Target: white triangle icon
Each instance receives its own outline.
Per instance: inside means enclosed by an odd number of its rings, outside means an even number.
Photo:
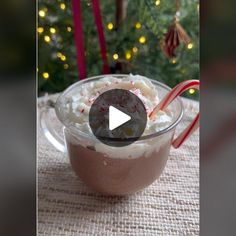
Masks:
[[[131,118],[131,117],[123,112],[112,106],[109,106],[109,130],[111,130],[111,131],[122,125],[132,119]]]

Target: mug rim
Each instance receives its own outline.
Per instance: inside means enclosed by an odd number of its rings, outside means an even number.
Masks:
[[[126,77],[130,75],[131,74],[104,74],[106,75],[101,75],[89,77],[82,80],[80,80],[75,83],[74,83],[64,90],[58,97],[56,101],[55,107],[55,111],[58,118],[63,125],[75,134],[76,133],[87,138],[91,138],[93,139],[96,137],[91,133],[86,133],[80,130],[74,126],[72,125],[65,124],[65,122],[61,119],[60,112],[58,109],[60,101],[63,97],[66,94],[75,87],[81,84],[94,80],[101,78],[112,76],[115,77]],[[174,121],[167,127],[159,131],[146,135],[139,137],[139,139],[135,142],[137,142],[153,138],[162,135],[175,128],[181,120],[183,116],[183,105],[182,101],[179,96],[176,99],[180,106],[180,111],[175,121]],[[168,86],[160,82],[141,75],[138,76],[140,76],[148,79],[153,83],[169,91],[172,89]],[[111,139],[115,142],[118,142],[122,140],[116,139]],[[134,138],[127,138],[127,142],[128,141]]]

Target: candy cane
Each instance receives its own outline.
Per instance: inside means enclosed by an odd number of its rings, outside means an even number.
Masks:
[[[149,118],[152,119],[159,110],[163,110],[177,97],[185,91],[191,88],[198,89],[199,91],[199,84],[200,84],[199,80],[188,80],[182,82],[173,88],[161,101],[153,110],[149,115]],[[199,114],[198,114],[189,126],[185,128],[179,136],[175,139],[174,140],[172,144],[175,148],[178,148],[194,131],[198,128],[199,124]]]
[[[183,142],[199,127],[199,112],[197,115],[190,125],[185,128],[180,134],[178,137],[173,140],[172,145],[175,149],[176,148],[180,147]]]

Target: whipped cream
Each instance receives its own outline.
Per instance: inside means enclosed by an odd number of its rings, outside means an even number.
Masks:
[[[92,133],[91,129],[89,125],[89,111],[92,104],[99,95],[107,90],[117,88],[126,89],[138,96],[143,103],[146,109],[147,116],[159,102],[158,92],[156,88],[149,79],[142,76],[130,74],[125,80],[111,76],[107,76],[99,80],[84,84],[79,87],[77,93],[75,93],[71,96],[70,100],[67,104],[68,111],[68,115],[71,122],[78,128],[82,131],[88,133]],[[151,120],[147,117],[147,124],[143,135],[146,135],[154,133],[164,129],[170,125],[172,121],[172,116],[170,112],[159,111]]]
[[[81,131],[88,134],[92,134],[92,131],[89,125],[89,113],[91,105],[100,94],[108,90],[117,88],[126,89],[138,96],[145,106],[147,114],[147,124],[143,136],[155,133],[168,127],[172,122],[172,115],[171,111],[166,112],[160,111],[150,120],[148,116],[153,109],[160,101],[157,89],[149,79],[143,76],[130,74],[123,79],[112,76],[104,76],[104,78],[84,84],[77,88],[75,92],[68,97],[68,102],[66,106],[67,110],[68,120],[71,123]],[[143,155],[147,155],[151,152],[153,148],[157,148],[170,139],[169,137],[162,137],[162,141],[159,137],[140,143],[139,141],[125,147],[122,147],[122,154],[116,150],[120,148],[108,146],[100,142],[92,143],[96,151],[101,152],[108,156],[115,158],[136,158]],[[87,143],[83,146],[89,145]],[[158,144],[157,145],[157,138],[158,138]]]

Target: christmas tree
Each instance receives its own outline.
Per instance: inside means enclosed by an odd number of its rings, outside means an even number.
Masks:
[[[111,1],[99,0],[106,45],[110,73],[128,73],[139,74],[162,82],[172,87],[183,80],[192,79],[199,79],[199,3],[195,0],[183,0],[179,1],[167,0],[121,0]],[[77,66],[77,57],[74,36],[73,11],[71,5],[71,1],[59,0],[55,1],[45,0],[39,0],[38,9],[38,13],[39,17],[37,30],[38,34],[38,51],[39,55],[38,64],[38,84],[39,94],[46,92],[52,93],[62,91],[71,84],[79,80],[79,76]],[[87,73],[87,77],[98,75],[102,73],[102,63],[98,35],[94,19],[92,7],[93,2],[84,0],[80,0],[83,24],[83,33],[85,52]],[[179,33],[187,33],[184,42],[178,41],[177,45],[172,46],[168,38],[176,18],[181,28]],[[192,89],[185,93],[185,97],[198,98],[198,93]],[[168,49],[173,49],[169,55]]]

